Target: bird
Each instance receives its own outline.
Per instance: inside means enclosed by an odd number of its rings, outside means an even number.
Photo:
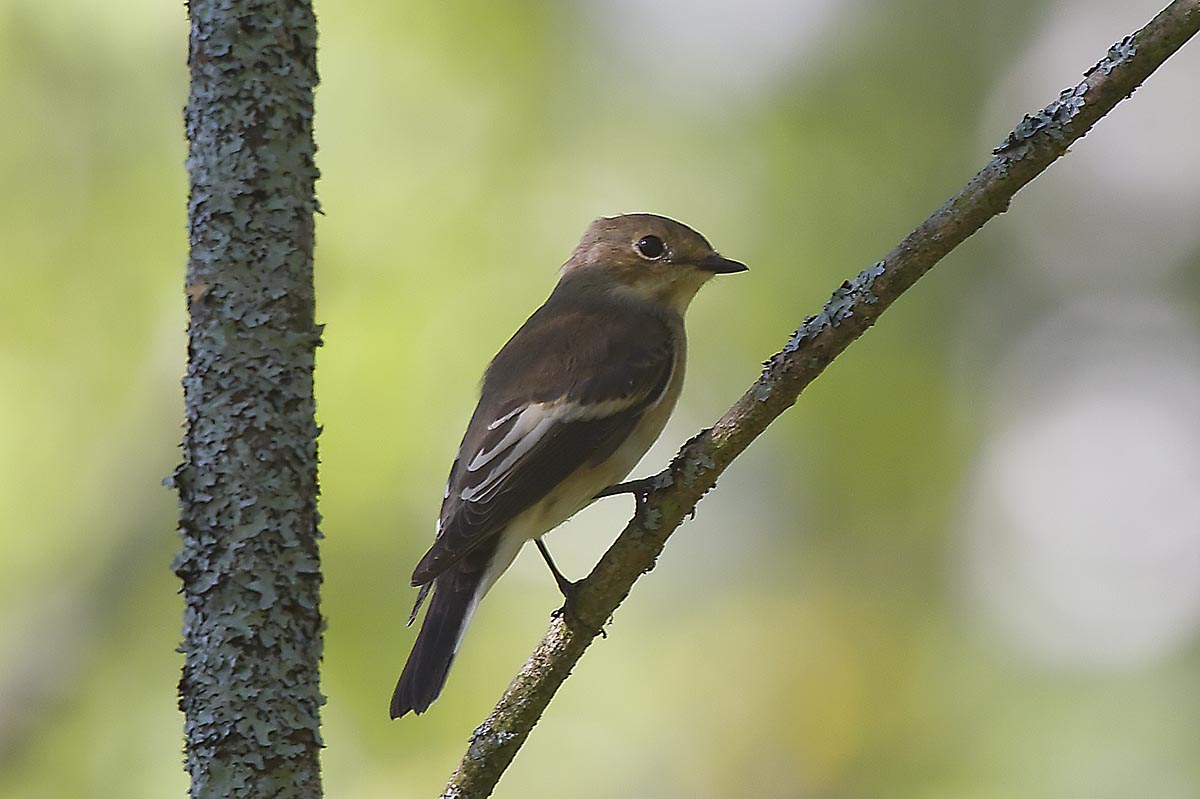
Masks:
[[[485,371],[478,401],[452,465],[436,525],[434,542],[412,572],[411,584],[420,590],[407,624],[414,623],[424,599],[433,592],[418,634],[389,704],[391,718],[423,713],[440,696],[468,625],[481,600],[529,540],[535,541],[569,603],[571,586],[554,565],[541,537],[602,495],[645,492],[645,481],[621,483],[661,433],[682,391],[687,350],[683,315],[700,288],[716,275],[747,271],[745,264],[721,256],[700,233],[679,222],[656,214],[634,213],[598,218],[589,226],[562,269],[552,293],[494,357]]]

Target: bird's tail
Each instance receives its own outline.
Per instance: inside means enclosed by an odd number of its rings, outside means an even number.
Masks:
[[[431,600],[419,633],[394,691],[390,707],[391,718],[396,719],[411,711],[421,714],[437,699],[443,688],[460,642],[482,593],[482,573],[477,571],[468,572],[455,566],[435,581]]]

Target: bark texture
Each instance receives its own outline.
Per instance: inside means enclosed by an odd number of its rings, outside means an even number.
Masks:
[[[188,140],[190,251],[186,276],[189,346],[184,387],[186,414],[183,460],[170,481],[179,492],[182,549],[174,564],[185,600],[179,708],[185,713],[185,757],[193,797],[320,797],[319,667],[323,624],[319,610],[317,427],[314,420],[313,365],[321,329],[314,323],[313,252],[314,181],[313,90],[316,83],[316,28],[311,4],[302,0],[193,0],[189,3],[191,92],[185,114]]]

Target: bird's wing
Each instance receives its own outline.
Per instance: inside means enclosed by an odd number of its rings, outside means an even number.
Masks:
[[[636,427],[646,410],[662,399],[676,363],[672,328],[655,316],[641,315],[614,319],[611,312],[570,309],[546,313],[546,306],[532,317],[497,356],[486,374],[479,404],[467,430],[449,478],[434,544],[413,572],[412,585],[426,585],[486,539],[501,532],[518,514],[533,506],[561,482],[584,465],[597,465],[610,456]]]

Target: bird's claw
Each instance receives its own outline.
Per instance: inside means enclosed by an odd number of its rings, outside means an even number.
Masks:
[[[579,587],[582,581],[572,582],[564,580],[559,583],[559,588],[565,598],[562,606],[551,612],[550,617],[554,619],[561,619],[570,626],[581,629],[586,629],[586,625],[576,608]],[[602,625],[596,632],[603,638],[607,638],[607,634]]]
[[[603,490],[596,495],[596,499],[624,493],[634,494],[635,502],[635,517],[641,518],[645,510],[649,495],[656,487],[656,476],[615,484]]]

